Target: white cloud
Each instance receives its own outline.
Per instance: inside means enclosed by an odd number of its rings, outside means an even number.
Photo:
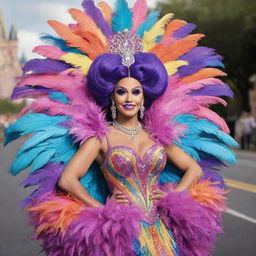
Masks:
[[[18,32],[19,44],[19,57],[24,52],[26,57],[29,59],[32,58],[39,57],[39,55],[32,53],[33,48],[43,43],[39,39],[41,33],[49,33],[54,34],[54,30],[53,30],[46,24],[47,20],[57,20],[65,24],[73,23],[74,22],[68,12],[68,8],[73,8],[82,9],[81,4],[82,0],[80,1],[70,1],[61,2],[51,1],[39,1],[35,4],[27,4],[26,7],[21,9],[20,15],[16,17],[17,24],[19,28]],[[154,7],[157,2],[156,0],[148,0],[147,2],[149,7]],[[129,0],[129,6],[132,7],[137,0]],[[113,6],[114,0],[107,0],[108,3]],[[18,9],[21,8],[22,2],[18,2]],[[96,2],[103,1],[101,0],[96,0]],[[13,13],[14,17],[16,15]],[[23,24],[21,27],[21,23]]]
[[[40,35],[39,34],[24,30],[20,30],[18,31],[19,47],[19,55],[20,57],[23,52],[28,60],[36,57],[38,58],[40,56],[32,52],[33,48],[41,44],[41,42],[39,38]]]
[[[71,3],[70,5],[61,3],[47,2],[40,2],[38,6],[38,13],[39,17],[40,17],[46,21],[50,19],[52,19],[57,20],[66,24],[70,23],[74,22],[73,21],[69,13],[68,14],[68,9],[73,8],[77,8],[78,6],[71,5],[73,4]]]

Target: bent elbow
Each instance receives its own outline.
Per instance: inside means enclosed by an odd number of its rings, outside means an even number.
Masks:
[[[70,185],[70,182],[66,179],[61,176],[57,184],[58,188],[63,189],[61,190],[67,191]]]
[[[196,177],[198,181],[202,178],[203,174],[203,171],[201,167],[199,166],[200,167],[196,169]]]

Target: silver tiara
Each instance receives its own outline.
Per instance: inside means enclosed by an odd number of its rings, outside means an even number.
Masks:
[[[122,64],[128,67],[130,67],[135,61],[134,55],[142,51],[142,43],[140,37],[136,34],[132,32],[127,29],[126,28],[123,32],[119,32],[114,35],[111,39],[109,45],[109,52],[114,54],[118,54],[121,55],[122,59]]]

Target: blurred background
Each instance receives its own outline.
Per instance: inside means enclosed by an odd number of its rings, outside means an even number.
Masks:
[[[243,254],[249,256],[256,255],[256,170],[256,0],[167,0],[163,1],[149,0],[148,4],[151,9],[162,10],[162,15],[172,11],[177,19],[183,19],[190,23],[195,23],[197,27],[195,32],[207,34],[198,44],[216,49],[217,53],[224,56],[224,71],[229,75],[224,79],[234,91],[234,99],[226,98],[229,106],[225,107],[219,105],[212,108],[228,122],[231,135],[239,142],[240,148],[237,152],[239,161],[237,166],[226,168],[223,173],[226,183],[231,192],[229,194],[229,208],[224,215],[224,226],[226,234],[219,236],[214,255],[219,256],[239,256]],[[40,44],[40,35],[54,32],[47,24],[46,20],[55,19],[65,23],[73,22],[67,11],[70,7],[81,9],[80,5],[82,0],[0,0],[0,143],[3,139],[3,132],[17,117],[17,113],[30,101],[17,100],[13,102],[9,99],[15,84],[15,77],[21,75],[21,67],[28,59],[40,57],[32,53],[33,48]],[[15,153],[23,141],[18,141],[4,149],[0,145],[0,161],[1,167],[0,178],[1,182],[0,193],[0,256],[39,256],[40,248],[36,242],[29,240],[32,235],[32,230],[28,227],[25,215],[17,209],[18,202],[29,192],[17,187],[18,183],[25,177],[21,175],[14,179],[7,172]],[[128,1],[132,6],[136,0]],[[107,1],[110,5],[114,1]]]

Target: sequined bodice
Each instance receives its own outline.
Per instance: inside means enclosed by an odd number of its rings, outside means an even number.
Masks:
[[[148,149],[142,157],[131,147],[124,145],[120,145],[109,147],[105,160],[101,167],[111,192],[115,189],[122,191],[130,202],[130,204],[135,204],[143,209],[150,222],[154,219],[156,211],[153,202],[148,198],[151,192],[158,187],[158,178],[159,174],[166,164],[166,156],[162,145],[158,143],[155,143]]]

